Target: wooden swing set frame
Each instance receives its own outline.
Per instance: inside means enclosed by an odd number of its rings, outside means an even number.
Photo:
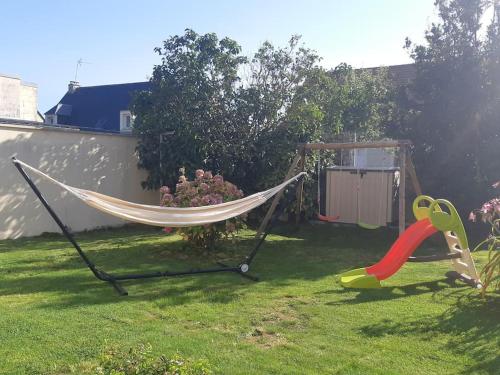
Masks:
[[[306,143],[297,145],[297,152],[285,177],[286,181],[298,171],[303,172],[305,168],[305,162],[308,154],[314,151],[327,150],[332,151],[373,148],[377,149],[382,148],[394,148],[398,150],[399,160],[400,181],[399,186],[398,213],[398,222],[399,234],[402,234],[406,228],[406,178],[408,173],[414,192],[418,196],[423,194],[409,150],[412,141],[406,140],[386,140],[388,141],[364,142],[332,143]],[[280,192],[274,198],[257,232],[256,237],[260,237],[274,213],[284,192]],[[296,189],[296,223],[299,223],[302,209],[304,179],[302,179]]]

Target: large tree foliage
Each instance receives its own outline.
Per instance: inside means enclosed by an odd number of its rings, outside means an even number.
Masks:
[[[318,65],[320,58],[316,53],[300,44],[300,38],[294,35],[285,47],[277,47],[266,41],[251,60],[241,56],[238,44],[227,38],[220,40],[213,34],[199,35],[187,29],[185,35],[171,37],[163,43],[163,47],[155,50],[162,56],[161,64],[155,66],[151,80],[152,91],[139,93],[134,102],[133,112],[136,117],[134,128],[140,139],[138,149],[141,166],[150,172],[145,185],[150,188],[157,188],[161,182],[173,184],[179,167],[185,167],[188,172],[200,168],[220,173],[249,193],[266,188],[282,179],[296,151],[297,142],[328,141],[345,131],[356,132],[361,140],[380,136],[392,110],[390,87],[384,72],[372,74],[355,71],[344,64],[331,71],[326,71]],[[175,131],[165,142],[160,144],[160,133]],[[310,158],[308,169],[313,170],[314,158]]]
[[[132,110],[135,115],[134,130],[140,137],[138,149],[140,160],[140,167],[145,168],[150,173],[145,185],[151,188],[158,188],[161,182],[172,184],[177,177],[179,167],[183,166],[193,171],[201,166],[216,170],[224,170],[227,166],[219,164],[226,160],[220,156],[225,154],[228,145],[236,141],[241,134],[232,116],[235,99],[234,87],[238,80],[238,69],[246,60],[240,53],[240,46],[234,41],[227,38],[219,40],[215,34],[198,35],[193,30],[186,30],[185,35],[171,37],[163,43],[163,47],[154,49],[161,57],[161,64],[154,67],[151,79],[151,92],[141,92],[135,98]],[[160,135],[168,131],[175,133],[164,142],[160,142]]]
[[[238,164],[233,171],[224,171],[247,191],[253,191],[263,189],[283,178],[298,143],[310,139],[315,130],[319,113],[312,111],[299,113],[300,121],[291,122],[290,114],[296,92],[303,84],[310,72],[315,69],[319,58],[314,52],[299,45],[299,37],[293,36],[285,47],[279,49],[267,41],[262,45],[246,67],[248,73],[244,84],[237,89],[236,120],[245,136],[243,148],[233,158]]]
[[[414,82],[409,88],[400,108],[404,114],[398,135],[410,138],[414,144],[414,156],[424,189],[430,194],[451,199],[457,202],[463,211],[468,211],[485,198],[485,186],[498,178],[500,156],[499,119],[498,103],[499,97],[498,64],[498,17],[492,20],[487,37],[481,37],[481,22],[484,11],[489,2],[482,0],[436,0],[440,21],[432,25],[425,35],[426,44],[416,46],[407,40],[407,46],[415,63],[417,75]]]

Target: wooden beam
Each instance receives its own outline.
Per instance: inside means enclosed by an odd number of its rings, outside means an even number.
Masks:
[[[335,143],[305,143],[298,146],[307,150],[328,150],[351,149],[374,148],[397,148],[406,147],[412,143],[408,140],[394,140],[390,141],[364,142]]]
[[[258,240],[259,239],[267,226],[273,215],[277,207],[279,202],[283,195],[285,189],[282,190],[276,194],[258,230],[255,236]],[[294,158],[290,167],[284,179],[286,181],[294,176],[295,171],[298,164],[302,156],[301,149]]]
[[[406,203],[406,147],[402,146],[400,149],[400,174],[399,197],[399,202],[398,206],[399,210],[398,216],[399,232],[399,236],[405,231],[406,227],[406,213],[405,209]]]
[[[408,174],[412,183],[413,189],[417,196],[422,195],[422,189],[417,176],[414,164],[413,163],[412,159],[409,153],[408,154],[406,158],[406,165]]]

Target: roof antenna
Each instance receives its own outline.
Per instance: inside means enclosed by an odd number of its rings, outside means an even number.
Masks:
[[[77,83],[77,77],[79,68],[84,64],[92,64],[89,62],[83,61],[83,60],[81,57],[77,62],[76,66],[74,82],[75,80]]]

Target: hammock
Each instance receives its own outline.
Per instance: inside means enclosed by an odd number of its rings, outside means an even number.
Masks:
[[[123,274],[110,274],[98,268],[82,249],[69,229],[62,221],[44,197],[24,168],[61,187],[90,206],[109,214],[123,219],[156,226],[180,227],[201,225],[228,219],[242,214],[261,205],[274,195],[279,194],[286,186],[302,177],[306,173],[300,173],[271,189],[237,200],[220,204],[208,206],[184,208],[165,207],[150,205],[146,205],[129,202],[88,190],[76,188],[62,183],[33,167],[13,157],[12,162],[71,244],[97,279],[109,283],[122,295],[128,294],[121,284],[120,281],[206,274],[225,272],[236,273],[246,278],[257,281],[256,277],[247,274],[251,263],[265,240],[268,233],[268,228],[261,234],[252,250],[236,265],[228,265],[217,262],[217,267],[179,271],[154,271],[145,273]],[[284,211],[285,205],[281,210],[273,215],[271,220],[266,222],[266,227],[271,226]]]
[[[302,176],[304,172],[300,173],[295,176],[272,188],[237,200],[219,204],[207,206],[182,208],[157,206],[133,203],[92,191],[69,186],[55,179],[35,168],[17,159],[16,162],[32,172],[64,189],[90,206],[108,214],[130,221],[154,226],[169,227],[184,227],[208,224],[225,220],[241,215],[261,205],[288,185]]]

